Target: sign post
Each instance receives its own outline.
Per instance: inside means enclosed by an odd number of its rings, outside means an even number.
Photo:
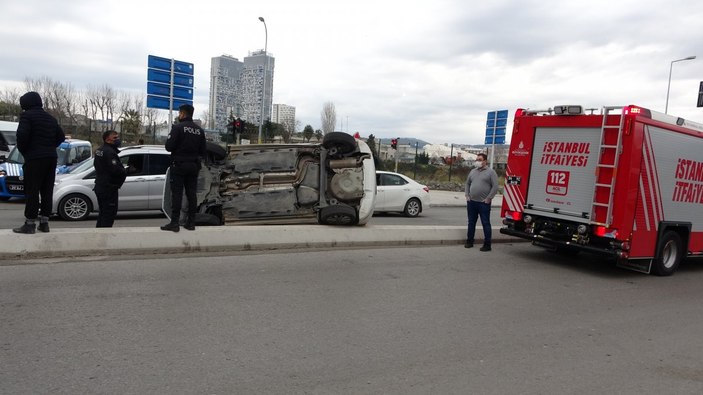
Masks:
[[[500,110],[496,111],[489,111],[487,117],[486,130],[485,145],[492,145],[490,160],[490,165],[493,169],[494,161],[495,144],[505,144],[506,129],[508,114],[508,110]]]
[[[194,65],[191,63],[149,55],[148,59],[147,82],[147,108],[169,109],[169,131],[172,124],[172,111],[179,108],[182,104],[193,104]]]

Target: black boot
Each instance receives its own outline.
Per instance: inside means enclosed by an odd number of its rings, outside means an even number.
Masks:
[[[25,223],[20,227],[12,229],[14,233],[29,234],[34,234],[36,226],[35,223]]]
[[[180,228],[178,222],[174,222],[172,221],[165,225],[160,227],[160,229],[166,231],[179,232]]]
[[[49,223],[47,222],[43,222],[39,224],[38,229],[40,231],[46,233],[50,232],[49,225]]]
[[[188,215],[188,217],[184,226],[184,228],[190,231],[191,231],[195,230],[195,226],[194,215]]]

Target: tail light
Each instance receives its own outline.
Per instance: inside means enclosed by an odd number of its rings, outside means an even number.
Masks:
[[[593,234],[596,236],[616,239],[618,236],[618,231],[617,229],[609,228],[602,226],[594,226],[593,229]]]

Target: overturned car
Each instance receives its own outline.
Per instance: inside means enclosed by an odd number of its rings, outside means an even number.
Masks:
[[[326,134],[321,144],[288,144],[232,145],[226,149],[208,142],[208,155],[199,173],[198,181],[196,225],[209,225],[239,224],[248,222],[267,223],[304,223],[315,222],[328,225],[364,225],[373,215],[376,189],[375,170],[372,154],[367,144],[345,133],[335,132]],[[170,176],[168,172],[163,195],[163,211],[170,217],[171,205]],[[181,219],[184,220],[187,201],[184,196]]]

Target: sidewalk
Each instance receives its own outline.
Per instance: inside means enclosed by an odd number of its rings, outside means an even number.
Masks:
[[[466,200],[463,192],[457,192],[437,190],[430,190],[430,207],[462,207],[466,206]],[[491,206],[495,208],[501,208],[503,197],[502,195],[496,195],[492,202]]]

